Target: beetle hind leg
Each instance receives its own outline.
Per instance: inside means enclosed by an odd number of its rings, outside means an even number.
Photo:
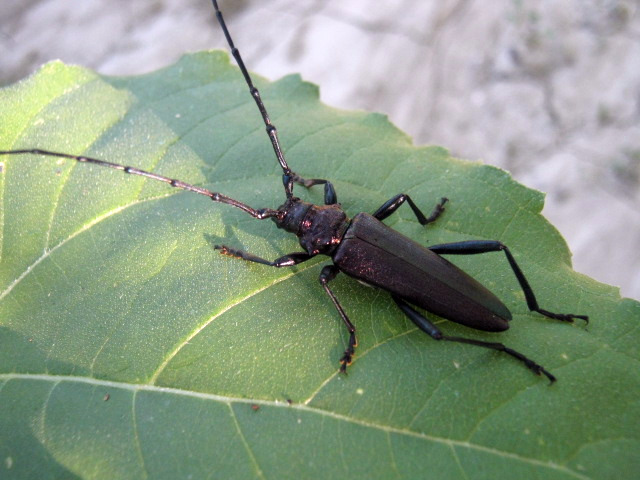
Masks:
[[[457,255],[469,255],[486,253],[496,251],[503,251],[523,291],[529,310],[537,312],[547,317],[571,323],[576,319],[580,319],[588,323],[589,317],[585,315],[556,313],[540,308],[534,293],[529,283],[524,274],[515,260],[508,247],[501,242],[493,240],[472,240],[436,245],[427,248],[435,253],[442,255],[452,254]]]
[[[503,352],[523,362],[525,366],[538,375],[544,374],[552,383],[556,381],[556,377],[543,367],[519,352],[507,347],[501,343],[493,342],[488,342],[460,337],[450,336],[446,336],[429,320],[414,309],[406,302],[400,298],[392,294],[392,298],[406,316],[419,328],[436,340],[443,340],[450,341],[478,346],[498,351]]]

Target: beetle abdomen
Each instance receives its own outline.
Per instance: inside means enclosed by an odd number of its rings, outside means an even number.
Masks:
[[[350,276],[388,291],[419,307],[455,322],[483,331],[503,331],[509,327],[508,322],[512,318],[509,310],[492,292],[463,271],[442,257],[385,225],[369,214],[361,213],[355,216],[333,256],[333,261],[340,270]]]

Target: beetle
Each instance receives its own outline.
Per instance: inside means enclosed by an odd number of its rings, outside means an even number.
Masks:
[[[503,252],[523,291],[529,309],[550,318],[568,322],[581,319],[588,323],[588,316],[553,312],[540,308],[532,288],[507,246],[496,240],[477,240],[449,243],[425,247],[385,225],[383,221],[405,203],[409,205],[420,224],[426,226],[436,221],[445,211],[446,197],[442,197],[429,216],[425,215],[408,194],[399,193],[380,206],[373,214],[359,213],[350,219],[338,202],[334,185],[326,179],[304,179],[288,166],[274,125],[231,36],[216,0],[212,0],[216,16],[227,42],[259,111],[277,160],[281,168],[285,200],[278,208],[254,208],[223,194],[181,181],[129,166],[89,157],[35,148],[16,150],[0,151],[0,155],[19,155],[28,154],[64,158],[108,168],[166,183],[170,186],[209,197],[212,201],[236,207],[256,219],[271,219],[277,227],[297,236],[303,251],[290,253],[271,261],[242,250],[223,245],[214,246],[220,253],[240,259],[278,268],[295,266],[319,255],[328,256],[332,262],[321,269],[319,281],[348,330],[349,338],[346,348],[340,359],[340,371],[344,373],[352,362],[357,344],[355,325],[350,320],[329,284],[341,272],[363,283],[387,291],[400,309],[415,325],[434,339],[469,344],[503,352],[517,359],[536,374],[544,374],[552,383],[557,379],[549,371],[526,356],[500,343],[446,335],[430,320],[414,307],[420,308],[454,322],[480,331],[499,332],[508,329],[512,315],[503,302],[483,285],[441,255],[471,255],[497,251]],[[308,188],[318,185],[324,185],[324,205],[316,205],[293,195],[294,184]]]

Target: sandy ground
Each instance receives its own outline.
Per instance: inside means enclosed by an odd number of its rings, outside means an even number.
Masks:
[[[574,268],[606,283],[622,286],[622,295],[640,299],[640,41],[640,0],[500,0],[492,2],[477,0],[420,1],[416,0],[270,0],[219,0],[235,39],[250,69],[272,79],[294,72],[321,86],[322,100],[336,107],[384,112],[419,144],[440,144],[459,157],[487,162],[506,168],[522,183],[549,193],[544,213],[564,235],[574,253]],[[21,79],[51,58],[84,65],[106,74],[122,75],[144,73],[172,63],[184,52],[226,46],[208,0],[85,0],[74,2],[55,0],[6,0],[0,3],[0,85]]]

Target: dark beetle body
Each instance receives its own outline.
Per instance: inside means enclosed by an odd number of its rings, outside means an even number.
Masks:
[[[278,209],[286,214],[276,221],[279,227],[297,234],[302,247],[311,255],[323,254],[331,256],[334,264],[340,271],[360,281],[387,291],[415,305],[449,320],[477,329],[487,331],[503,331],[509,328],[508,321],[512,318],[509,310],[492,292],[453,264],[434,252],[387,226],[370,214],[360,213],[350,220],[339,205],[313,205],[294,197]]]
[[[421,225],[426,225],[436,220],[443,211],[446,198],[442,198],[430,216],[426,217],[407,194],[399,194],[387,201],[373,214],[359,213],[351,220],[338,204],[332,184],[324,180],[307,181],[286,173],[282,176],[285,187],[290,189],[292,181],[308,186],[325,182],[325,205],[311,204],[289,194],[284,204],[269,215],[277,226],[296,235],[305,251],[288,254],[273,261],[269,261],[243,251],[223,246],[217,246],[223,253],[247,260],[277,267],[294,266],[319,254],[331,257],[333,264],[323,267],[319,280],[350,332],[349,344],[341,360],[341,372],[351,363],[357,343],[354,324],[350,321],[328,284],[340,271],[368,285],[380,288],[390,293],[395,303],[419,328],[436,340],[445,340],[469,344],[504,352],[521,361],[535,373],[545,375],[553,382],[556,378],[543,367],[520,353],[500,343],[444,335],[435,324],[412,307],[417,306],[449,320],[477,330],[496,332],[507,330],[512,316],[507,307],[486,287],[444,258],[440,254],[467,255],[503,251],[524,293],[529,309],[551,318],[571,322],[577,317],[588,322],[588,317],[583,315],[554,313],[540,308],[527,280],[507,246],[496,240],[472,240],[425,247],[382,223],[390,215],[403,203],[407,201]],[[261,219],[266,215],[267,209],[256,212]]]
[[[342,242],[332,256],[335,265],[343,272],[352,277],[390,292],[413,304],[449,320],[477,329],[488,331],[502,331],[508,329],[512,314],[503,303],[488,289],[450,262],[416,242],[387,226],[367,213],[359,213],[354,217],[343,238]]]

